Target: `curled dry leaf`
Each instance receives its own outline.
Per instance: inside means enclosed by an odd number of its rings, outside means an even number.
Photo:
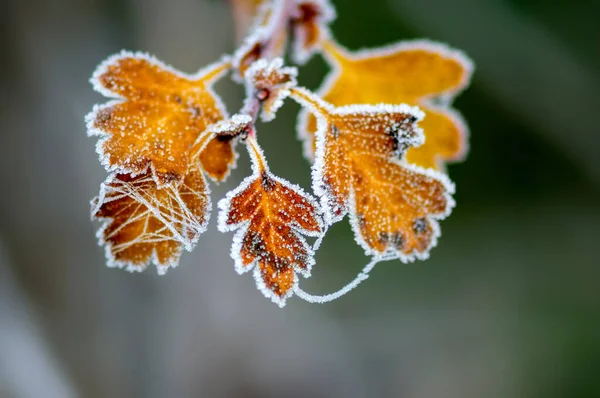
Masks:
[[[421,106],[426,116],[420,125],[424,131],[426,139],[424,145],[410,149],[407,154],[407,162],[424,167],[444,170],[445,162],[460,160],[467,154],[467,127],[459,113],[450,107],[451,100],[469,84],[474,65],[463,53],[438,43],[420,40],[421,41],[403,42],[388,47],[351,53],[332,41],[327,41],[323,49],[326,58],[333,68],[319,92],[323,99],[337,106],[353,104],[404,103]],[[314,156],[316,120],[305,110],[300,116],[299,134],[305,141],[305,153],[310,160]]]
[[[149,169],[159,185],[182,180],[193,162],[191,148],[207,126],[224,118],[226,114],[223,104],[211,88],[212,83],[229,68],[229,63],[223,62],[210,66],[191,76],[179,72],[150,56],[140,53],[123,52],[109,58],[98,67],[91,80],[96,90],[109,97],[118,99],[96,107],[86,118],[89,135],[101,135],[97,148],[102,163],[108,170],[136,175],[145,174]],[[200,155],[201,166],[209,176],[217,180],[224,179],[236,160],[231,140],[214,138]]]
[[[269,2],[262,2],[257,8],[257,15],[252,33],[247,36],[243,44],[235,53],[233,57],[233,66],[238,72],[237,78],[244,77],[249,66],[261,58],[269,60],[274,58],[283,56],[288,39],[288,27],[294,32],[294,40],[292,56],[296,63],[305,63],[320,47],[324,38],[329,36],[328,25],[335,19],[336,13],[328,0],[273,0]],[[250,9],[248,2],[244,2],[247,9]]]
[[[92,200],[92,217],[105,220],[104,224],[98,231],[99,244],[105,245],[108,266],[124,268],[130,271],[143,271],[149,262],[153,262],[161,274],[165,273],[169,267],[175,267],[178,263],[182,249],[192,250],[201,233],[205,231],[209,216],[210,206],[209,188],[198,165],[191,168],[181,184],[171,183],[159,188],[149,172],[133,177],[127,174],[111,174],[102,185],[100,194]]]
[[[313,251],[302,235],[319,236],[323,230],[318,203],[299,187],[275,176],[269,170],[262,153],[253,136],[249,136],[247,142],[253,165],[253,174],[245,179],[240,185],[219,202],[219,231],[236,231],[231,251],[231,255],[235,262],[236,271],[241,274],[253,270],[256,283],[264,295],[280,306],[284,306],[287,298],[292,295],[298,282],[297,272],[307,278],[314,263]]]
[[[259,10],[252,33],[246,37],[243,44],[236,50],[233,56],[232,63],[233,67],[236,71],[234,77],[241,81],[245,76],[246,70],[255,62],[262,58],[270,59],[282,56],[284,52],[288,37],[287,26],[290,4],[290,0],[273,0],[269,2],[263,2]]]
[[[336,15],[335,11],[328,0],[296,0],[296,9],[293,17],[291,23],[294,34],[294,40],[292,56],[295,62],[301,64],[305,63],[321,46],[322,40],[329,36],[329,24],[335,19]]]
[[[338,222],[349,212],[356,239],[368,254],[380,258],[398,258],[405,262],[428,257],[429,249],[434,246],[440,233],[437,220],[448,215],[454,203],[451,196],[455,187],[444,174],[409,164],[404,160],[407,149],[423,144],[423,134],[416,124],[424,115],[418,108],[405,105],[357,105],[334,107],[304,89],[292,89],[292,97],[308,108],[317,118],[317,143],[316,158],[313,167],[313,189],[321,201],[328,223]]]
[[[284,67],[282,58],[276,58],[270,62],[262,59],[252,64],[245,74],[247,98],[246,99],[246,107],[250,106],[255,97],[262,105],[262,110],[261,117],[263,121],[270,121],[274,119],[276,112],[283,104],[284,99],[289,96],[291,88],[296,86],[297,69],[294,67]]]

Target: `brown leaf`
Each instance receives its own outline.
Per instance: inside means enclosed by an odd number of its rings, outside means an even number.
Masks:
[[[296,11],[291,23],[294,34],[294,41],[292,55],[294,62],[300,64],[304,64],[317,50],[321,48],[322,41],[329,36],[329,25],[336,17],[335,10],[328,0],[296,0]]]
[[[125,174],[112,174],[102,185],[99,196],[92,200],[92,217],[105,220],[103,227],[98,230],[99,244],[105,245],[108,266],[124,268],[130,271],[143,271],[151,261],[157,266],[159,273],[164,273],[171,267],[177,266],[182,249],[192,250],[201,233],[205,231],[209,216],[210,206],[209,191],[202,173],[198,167],[192,167],[180,185],[172,183],[159,188],[153,178],[147,173],[135,177]]]
[[[231,251],[237,272],[241,274],[254,269],[254,276],[258,287],[264,295],[280,306],[284,306],[287,298],[292,295],[298,281],[297,273],[307,277],[314,262],[313,251],[302,235],[319,236],[323,230],[319,207],[316,201],[299,187],[273,175],[268,168],[263,155],[253,136],[249,136],[247,143],[253,162],[253,174],[245,179],[239,186],[219,202],[219,228],[222,232],[236,231]]]

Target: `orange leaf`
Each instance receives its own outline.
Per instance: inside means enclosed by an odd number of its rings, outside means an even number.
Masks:
[[[352,227],[357,240],[369,255],[379,258],[398,258],[405,262],[428,257],[429,249],[434,246],[440,233],[437,220],[448,215],[454,203],[451,195],[454,191],[454,186],[444,174],[407,163],[404,158],[408,149],[423,144],[423,134],[416,124],[424,115],[418,108],[405,105],[355,105],[334,107],[304,89],[292,89],[292,97],[310,109],[317,117],[318,128],[316,133],[317,145],[316,158],[313,167],[313,191],[320,197],[326,220],[330,224],[340,220],[349,212]]]
[[[98,230],[99,243],[105,247],[109,267],[125,268],[129,271],[142,271],[152,261],[157,267],[160,274],[165,273],[169,267],[176,267],[183,247],[191,252],[200,234],[205,231],[210,209],[210,200],[208,187],[199,167],[193,166],[180,185],[172,183],[158,188],[153,178],[147,173],[135,177],[125,174],[111,174],[102,185],[99,196],[92,200],[92,217],[105,220],[103,227]]]
[[[119,99],[97,107],[87,116],[88,134],[101,136],[97,148],[102,163],[108,170],[121,173],[144,174],[150,167],[152,175],[160,186],[171,181],[181,181],[194,161],[191,149],[200,134],[211,124],[223,119],[227,114],[219,98],[211,89],[212,82],[227,70],[229,65],[224,62],[208,67],[192,76],[186,75],[162,63],[155,58],[141,53],[130,53],[124,51],[107,59],[98,67],[91,80],[96,90],[108,97]],[[235,159],[231,141],[215,138],[206,148],[200,159],[205,171],[214,179],[221,180],[225,178]]]
[[[314,261],[312,249],[301,235],[312,236],[319,236],[323,230],[318,203],[299,187],[273,175],[269,170],[262,153],[253,136],[249,136],[247,142],[248,147],[253,163],[253,174],[245,179],[239,186],[219,202],[219,230],[223,232],[236,231],[231,251],[231,255],[235,262],[236,271],[241,274],[254,269],[254,276],[257,285],[264,295],[280,306],[284,306],[286,299],[292,295],[298,282],[297,272],[308,278]]]
[[[440,44],[427,41],[402,42],[382,48],[351,53],[332,41],[327,41],[324,46],[324,55],[333,68],[319,92],[323,99],[337,106],[353,104],[375,104],[382,103],[419,105],[425,112],[425,118],[421,124],[426,138],[424,145],[408,150],[407,161],[427,168],[444,169],[445,162],[461,160],[467,153],[467,127],[459,113],[448,106],[454,97],[468,85],[473,69],[472,62],[462,53]],[[311,159],[314,154],[314,133],[316,129],[315,119],[305,111],[300,115],[299,134],[305,141],[305,154]]]

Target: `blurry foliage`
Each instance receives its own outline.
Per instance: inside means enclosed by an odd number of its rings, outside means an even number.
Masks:
[[[234,47],[231,32],[227,44],[219,41],[228,28],[227,12],[221,1],[75,1],[10,0],[0,15],[0,126],[0,239],[4,240],[10,266],[31,302],[49,346],[83,397],[246,396],[279,396],[294,390],[321,396],[494,397],[599,397],[600,307],[598,244],[600,217],[600,182],[552,134],[528,120],[485,83],[485,70],[476,70],[473,86],[454,103],[469,122],[471,150],[466,162],[448,168],[457,186],[457,209],[444,226],[444,236],[428,262],[416,264],[383,263],[360,289],[325,307],[293,302],[283,313],[255,293],[252,281],[237,277],[226,254],[227,238],[212,234],[168,279],[120,273],[104,268],[104,258],[92,235],[85,200],[93,195],[103,173],[84,134],[83,114],[98,99],[88,87],[88,72],[107,54],[127,47],[154,52],[185,70],[198,59],[210,60],[220,54],[204,54],[218,42],[223,52]],[[564,56],[585,71],[595,71],[593,83],[599,86],[600,3],[594,0],[485,0],[511,9],[519,18],[539,24],[566,49]],[[339,16],[332,28],[337,38],[351,49],[388,43],[401,38],[429,37],[471,51],[469,47],[419,28],[396,8],[399,2],[417,4],[419,0],[362,1],[335,0]],[[327,238],[307,290],[329,292],[353,277],[365,262],[346,225],[338,224]],[[293,129],[296,106],[287,104],[276,121],[260,129],[271,167],[284,177],[308,186],[309,174]],[[300,83],[315,88],[327,69],[316,57],[300,72]],[[164,56],[167,47],[146,32],[179,32],[178,20],[194,37],[168,36],[168,50],[177,57]],[[544,78],[543,90],[554,94],[553,78],[562,74],[552,64],[545,71],[529,71]],[[450,26],[464,10],[458,8],[444,16]],[[572,115],[573,133],[584,129],[579,115]],[[214,19],[224,32],[202,30]],[[583,137],[582,146],[594,146],[598,137]],[[547,112],[560,112],[562,104],[558,103]],[[485,45],[491,39],[480,35],[477,39]],[[24,362],[8,364],[30,370]],[[247,158],[240,158],[240,168],[247,167]],[[520,84],[506,79],[502,85]]]

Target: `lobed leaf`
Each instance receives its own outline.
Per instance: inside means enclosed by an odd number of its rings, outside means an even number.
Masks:
[[[140,53],[130,53],[125,51],[109,58],[98,67],[91,80],[95,89],[108,97],[118,99],[96,107],[86,118],[89,135],[101,136],[97,148],[102,164],[110,171],[143,175],[150,169],[150,173],[160,186],[172,181],[181,181],[187,173],[190,165],[196,161],[191,149],[202,132],[210,125],[225,118],[226,111],[218,96],[211,89],[212,82],[229,68],[228,62],[222,62],[209,67],[192,76],[185,75],[162,63],[153,57]],[[235,162],[233,141],[217,137],[210,142],[200,157],[202,167],[212,179],[223,180]]]
[[[379,258],[398,258],[405,262],[427,258],[429,251],[436,243],[440,232],[437,220],[447,216],[454,204],[451,195],[454,191],[454,186],[444,174],[409,164],[405,160],[406,152],[411,148],[422,144],[424,139],[421,129],[416,125],[424,116],[418,108],[405,105],[355,105],[335,107],[321,100],[310,92],[299,88],[292,90],[292,97],[308,108],[317,117],[316,158],[313,167],[313,191],[320,197],[326,220],[329,224],[339,221],[348,213],[357,242],[362,246],[367,254]]]
[[[198,165],[191,168],[181,184],[172,183],[159,188],[151,175],[147,173],[136,176],[112,173],[102,185],[99,196],[92,200],[92,218],[106,220],[98,232],[99,244],[105,245],[108,266],[124,268],[130,271],[143,271],[151,261],[157,266],[159,273],[164,274],[169,268],[177,265],[183,248],[191,252],[201,233],[205,231],[209,217],[210,207],[209,189]]]
[[[231,251],[231,255],[235,262],[236,271],[241,274],[253,270],[257,286],[263,294],[281,307],[285,305],[286,299],[292,295],[298,283],[297,272],[308,278],[314,261],[314,253],[303,236],[317,236],[322,233],[323,227],[318,202],[299,187],[273,175],[269,170],[261,151],[253,137],[249,137],[247,143],[253,164],[253,174],[245,179],[239,186],[219,202],[219,231],[236,231]]]
[[[438,43],[422,41],[403,42],[383,48],[361,51],[352,53],[342,48],[333,41],[328,41],[324,46],[324,54],[333,69],[318,92],[323,99],[337,106],[353,104],[404,103],[421,107],[425,113],[425,118],[421,123],[426,139],[424,145],[412,148],[407,152],[407,162],[427,168],[444,170],[446,162],[462,160],[467,152],[467,127],[459,113],[450,107],[451,100],[469,84],[473,68],[472,63],[463,53]],[[311,160],[314,156],[315,144],[316,120],[305,110],[299,117],[299,135],[305,142],[305,155]]]

